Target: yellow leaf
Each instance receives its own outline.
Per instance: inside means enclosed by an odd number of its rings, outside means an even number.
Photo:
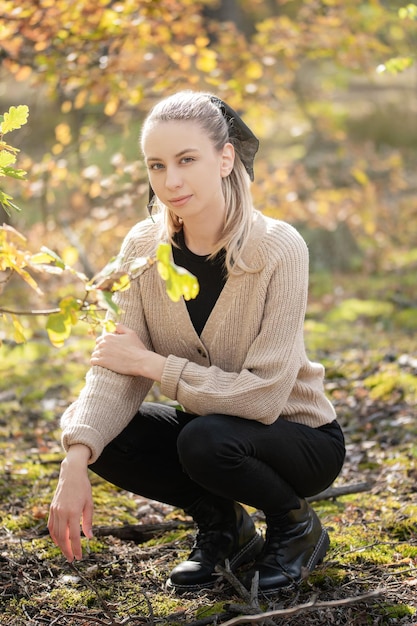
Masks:
[[[0,126],[0,133],[4,135],[5,134],[13,130],[17,129],[26,124],[29,113],[29,109],[27,105],[20,105],[16,107],[11,105],[8,112],[4,113],[4,118]]]
[[[47,253],[43,252],[33,254],[30,258],[30,262],[35,265],[42,264],[47,264],[53,261],[54,261],[54,257],[53,257]]]
[[[31,67],[26,65],[27,66],[22,66],[14,75],[15,80],[20,81],[18,82],[26,81],[30,76],[32,72],[32,68]]]
[[[1,150],[0,153],[0,168],[7,167],[15,163],[16,161],[16,156],[5,150]]]
[[[113,292],[120,291],[124,291],[130,288],[130,279],[127,273],[122,275],[118,279],[114,281],[111,291]]]
[[[365,186],[369,183],[369,179],[365,171],[362,170],[358,168],[353,168],[351,171],[352,176],[354,177],[357,182],[363,186]]]
[[[108,319],[103,322],[103,327],[106,332],[110,333],[114,333],[116,329],[116,324],[112,319]]]
[[[72,107],[72,102],[68,100],[67,100],[62,103],[61,108],[62,113],[67,113],[71,111]]]
[[[194,298],[198,295],[199,289],[198,279],[184,268],[178,266],[171,261],[171,245],[164,243],[160,243],[156,252],[157,262],[157,269],[162,279],[165,280],[167,295],[175,302],[179,301],[182,296],[187,300]]]
[[[79,109],[83,108],[86,102],[88,94],[88,91],[84,89],[78,92],[75,98],[74,105],[74,109]]]
[[[25,342],[25,338],[24,329],[17,316],[16,315],[12,315],[12,320],[14,329],[14,333],[13,337],[15,342],[18,343],[23,343]]]
[[[77,262],[79,257],[79,253],[77,249],[73,246],[67,246],[62,252],[61,257],[65,265],[71,266],[72,267]]]
[[[263,74],[263,69],[261,64],[255,61],[251,61],[246,67],[245,70],[245,74],[248,79],[252,80],[256,80],[261,78]]]
[[[119,106],[119,98],[114,96],[115,97],[110,98],[107,102],[104,109],[105,114],[110,117],[114,115],[117,111]]]
[[[89,196],[92,198],[96,198],[100,196],[102,191],[100,183],[96,181],[93,181],[90,186],[89,191]]]
[[[207,73],[211,72],[216,69],[217,65],[217,55],[215,51],[208,49],[202,49],[199,54],[196,60],[196,65],[197,69],[203,72]]]
[[[55,128],[55,132],[56,140],[61,144],[65,146],[66,145],[70,144],[72,139],[71,132],[69,125],[65,123],[59,123]]]
[[[23,266],[13,265],[12,266],[12,267],[19,275],[34,291],[40,295],[44,295],[43,294],[42,290],[38,287],[38,285],[31,275],[25,270],[24,271]]]

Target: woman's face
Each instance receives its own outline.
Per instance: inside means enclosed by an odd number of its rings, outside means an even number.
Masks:
[[[168,121],[157,123],[146,132],[142,145],[151,185],[156,195],[164,205],[185,222],[192,217],[210,215],[213,219],[216,214],[224,215],[225,205],[221,182],[224,177],[230,174],[234,161],[234,148],[229,142],[219,152],[215,149],[212,142],[198,123],[193,121]]]

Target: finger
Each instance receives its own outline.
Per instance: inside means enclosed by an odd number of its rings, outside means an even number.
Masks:
[[[82,555],[81,538],[79,522],[70,522],[68,528],[68,532],[65,543],[65,551],[63,551],[66,556],[69,554],[71,562],[74,558],[81,561]]]
[[[53,512],[51,509],[48,518],[47,527],[50,535],[53,542],[57,545],[57,541],[54,528],[54,517]]]
[[[52,512],[49,519],[48,524],[49,531],[51,536],[52,540],[57,547],[59,547],[69,563],[74,560],[74,555],[69,538],[68,528],[66,524],[60,523],[60,517]]]
[[[126,334],[130,332],[134,332],[132,330],[120,323],[117,323],[116,326],[115,330],[116,334]]]
[[[93,506],[91,501],[86,506],[83,513],[82,524],[82,528],[84,535],[89,539],[93,539],[92,521],[93,523]]]
[[[98,352],[94,351],[93,352],[90,358],[90,362],[91,364],[95,364],[98,363],[99,359],[99,357]]]

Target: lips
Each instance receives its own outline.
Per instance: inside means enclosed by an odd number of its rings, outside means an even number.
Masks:
[[[190,195],[185,195],[187,196],[183,196],[175,198],[170,199],[169,202],[172,206],[179,207],[185,205],[192,196]]]

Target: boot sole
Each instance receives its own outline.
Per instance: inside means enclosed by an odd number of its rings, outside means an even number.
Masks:
[[[250,541],[242,547],[240,551],[235,554],[229,561],[230,569],[234,571],[243,565],[248,563],[256,558],[261,552],[264,542],[263,538],[259,531],[256,531],[256,533]],[[208,582],[195,585],[176,585],[172,583],[171,578],[166,581],[166,590],[172,590],[178,593],[182,593],[212,588],[217,583],[219,578],[219,574],[214,574],[212,580]]]
[[[316,566],[322,563],[327,552],[330,546],[330,540],[327,531],[323,529],[319,540],[313,552],[304,569],[309,574],[314,570]],[[262,595],[267,596],[278,593],[283,590],[291,588],[291,587],[300,585],[308,576],[305,576],[298,580],[289,580],[288,585],[281,586],[269,589],[259,589],[259,594]]]

